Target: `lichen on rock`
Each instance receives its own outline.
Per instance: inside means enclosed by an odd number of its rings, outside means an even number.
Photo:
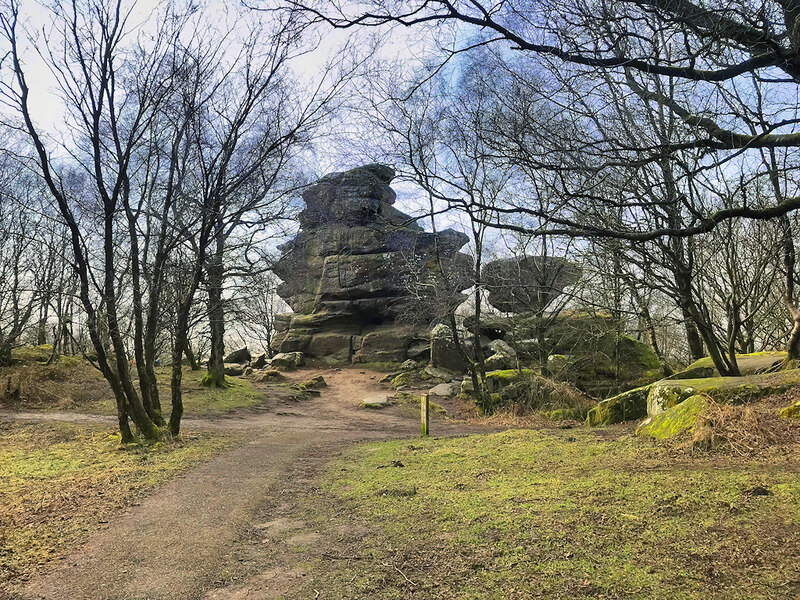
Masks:
[[[653,416],[648,417],[636,430],[636,435],[650,437],[658,439],[665,439],[673,437],[684,431],[693,428],[698,416],[705,408],[710,400],[706,395],[696,394]]]

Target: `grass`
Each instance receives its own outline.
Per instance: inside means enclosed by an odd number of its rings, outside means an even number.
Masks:
[[[0,422],[0,595],[13,583],[23,581],[44,565],[59,558],[103,524],[113,512],[134,502],[148,490],[196,464],[209,458],[236,441],[232,436],[185,433],[181,440],[147,445],[120,446],[118,437],[105,428],[61,423],[23,425]]]
[[[308,582],[296,597],[314,597],[314,590],[324,590],[328,598],[462,598],[467,599],[528,598],[722,599],[795,598],[800,592],[800,451],[796,446],[755,459],[738,459],[727,456],[693,456],[615,431],[599,433],[583,430],[510,431],[492,435],[365,444],[351,450],[329,471],[322,498],[307,500],[306,519],[320,527],[366,526],[370,533],[348,546],[328,550],[336,560],[310,559]]]
[[[112,394],[106,381],[98,371],[80,357],[61,357],[51,365],[41,364],[36,360],[38,348],[23,348],[26,357],[32,358],[22,364],[0,369],[0,380],[4,380],[4,376],[17,378],[21,386],[21,398],[18,404],[4,407],[0,397],[0,407],[42,410],[73,410],[103,414],[115,414],[116,410]],[[183,372],[182,388],[185,414],[195,416],[207,416],[256,407],[262,403],[264,396],[249,380],[233,377],[226,377],[228,388],[210,388],[200,384],[205,370],[193,371],[186,367]],[[162,405],[165,414],[169,414],[171,368],[159,366],[156,370]]]
[[[236,377],[225,377],[229,387],[223,388],[215,388],[202,385],[201,381],[206,372],[202,370],[195,371],[184,369],[182,382],[184,409],[187,415],[209,416],[215,414],[256,407],[263,402],[264,396],[249,380]],[[156,370],[157,379],[162,398],[162,406],[168,414],[169,408],[169,389],[171,373],[171,368],[162,367]]]

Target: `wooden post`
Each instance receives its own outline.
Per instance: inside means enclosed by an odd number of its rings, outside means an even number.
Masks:
[[[421,397],[421,437],[427,437],[429,434],[429,395],[424,393]]]

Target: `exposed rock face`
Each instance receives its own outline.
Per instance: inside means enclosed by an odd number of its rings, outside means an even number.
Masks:
[[[296,311],[278,320],[276,345],[282,353],[298,351],[336,363],[404,360],[428,345],[427,329],[438,315],[437,305],[460,297],[460,291],[467,288],[470,258],[458,251],[468,240],[467,235],[451,230],[428,234],[409,216],[392,207],[396,196],[389,184],[394,177],[394,170],[384,165],[368,165],[345,172],[329,174],[303,193],[306,208],[300,214],[300,231],[295,238],[280,248],[283,254],[273,269],[283,282],[277,292]]]
[[[482,270],[482,278],[488,292],[488,302],[499,311],[515,313],[538,312],[548,307],[554,299],[561,295],[566,287],[576,283],[580,274],[578,266],[560,257],[540,256],[526,256],[516,258],[507,258],[491,261],[485,264]]]

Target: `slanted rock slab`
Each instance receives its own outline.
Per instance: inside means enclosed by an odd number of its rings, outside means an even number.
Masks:
[[[709,401],[708,397],[698,394],[689,397],[681,402],[658,414],[647,418],[636,430],[636,435],[662,439],[670,438],[694,427],[698,416],[707,405]]]

